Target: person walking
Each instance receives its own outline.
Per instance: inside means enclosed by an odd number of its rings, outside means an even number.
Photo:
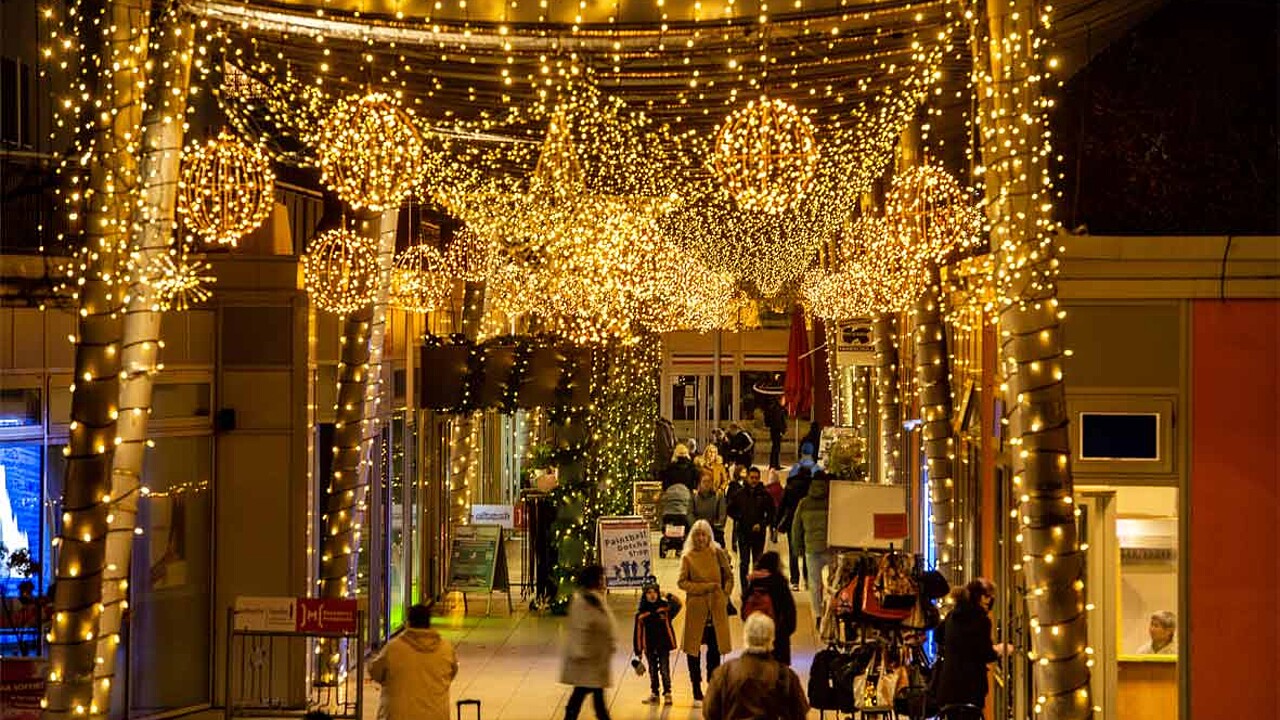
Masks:
[[[714,489],[721,494],[726,491],[728,483],[728,471],[716,445],[708,444],[704,450],[695,461],[700,471],[709,470],[712,474]]]
[[[609,720],[609,714],[603,690],[611,685],[611,658],[616,649],[616,639],[612,615],[608,609],[604,595],[605,583],[604,569],[599,565],[589,565],[582,571],[579,581],[579,589],[570,600],[566,628],[566,638],[561,665],[560,682],[573,687],[565,711],[565,720],[576,720],[586,697],[591,696],[597,720]]]
[[[792,590],[798,590],[804,576],[805,558],[799,547],[803,543],[798,543],[793,536],[793,523],[798,503],[807,495],[812,479],[812,462],[808,467],[798,464],[792,468],[785,485],[775,525],[776,531],[788,537],[788,571]]]
[[[730,557],[714,540],[710,525],[704,520],[699,520],[694,525],[688,536],[681,560],[678,585],[686,594],[686,619],[682,642],[682,648],[686,656],[695,705],[700,705],[703,699],[701,664],[700,659],[702,646],[707,645],[706,669],[709,680],[721,662],[721,655],[732,649],[728,614],[729,598],[734,586]]]
[[[763,553],[768,529],[772,527],[774,515],[774,506],[772,498],[761,482],[761,475],[759,469],[753,467],[748,470],[746,485],[729,501],[728,514],[734,521],[735,542],[739,552],[740,572],[740,582],[745,594],[746,577],[755,559]]]
[[[749,468],[753,465],[754,451],[754,437],[743,427],[735,422],[729,425],[728,439],[730,450],[729,461],[734,464]]]
[[[692,460],[688,444],[678,443],[675,448],[674,455],[671,463],[664,472],[662,478],[664,490],[674,483],[684,484],[691,492],[697,487],[698,477],[698,471]]]
[[[756,561],[754,570],[748,577],[749,588],[743,606],[743,617],[748,619],[754,606],[765,605],[771,610],[770,616],[775,625],[775,634],[772,654],[774,658],[785,665],[790,665],[791,657],[791,638],[797,628],[797,611],[794,598],[782,573],[780,556],[775,551],[766,552]],[[769,598],[767,603],[752,603],[756,597]]]
[[[634,620],[633,643],[634,664],[640,657],[646,661],[650,678],[651,695],[644,702],[648,704],[658,704],[660,683],[663,693],[662,702],[667,705],[672,704],[670,665],[670,653],[676,649],[676,640],[672,622],[680,612],[682,605],[674,595],[663,596],[658,582],[651,579],[644,584]]]
[[[450,642],[430,627],[431,609],[428,605],[414,604],[407,611],[407,627],[392,638],[370,662],[369,675],[381,688],[377,718],[381,720],[448,720],[450,711],[449,688],[458,671],[456,653]]]
[[[764,613],[756,613],[745,619],[743,632],[746,649],[742,655],[726,663],[712,678],[703,710],[703,720],[802,720],[808,716],[809,707],[800,679],[793,670],[773,658],[770,653],[775,640],[775,623]]]
[[[820,623],[823,611],[824,591],[822,580],[822,570],[828,562],[827,532],[829,499],[829,480],[824,472],[819,471],[811,481],[806,495],[798,504],[792,521],[790,539],[796,546],[797,553],[804,556],[807,567],[807,579],[815,621]]]
[[[715,542],[723,548],[725,526],[727,515],[727,503],[725,497],[716,489],[712,471],[704,466],[701,470],[699,487],[692,499],[692,517],[694,521],[705,520],[710,524]]]
[[[956,708],[955,718],[982,718],[989,688],[987,665],[997,660],[1002,653],[1008,651],[1008,646],[1002,645],[998,647],[992,642],[993,628],[989,613],[995,598],[995,586],[986,578],[977,578],[952,592],[953,608],[935,634],[935,640],[941,651],[940,668],[934,668],[938,675],[934,689],[935,698],[941,709]]]

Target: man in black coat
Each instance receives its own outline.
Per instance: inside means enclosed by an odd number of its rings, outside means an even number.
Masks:
[[[770,434],[770,440],[771,444],[769,465],[770,469],[780,469],[780,453],[783,439],[788,427],[787,414],[779,400],[770,404],[765,412],[765,422]]]
[[[797,552],[797,545],[791,537],[791,527],[798,504],[807,495],[812,478],[813,463],[811,457],[807,466],[797,463],[786,482],[781,506],[778,510],[775,527],[778,532],[787,535],[789,552],[788,563],[791,589],[799,589],[799,584],[806,574],[803,568],[805,560],[804,555]]]
[[[748,472],[747,484],[731,498],[728,514],[734,521],[734,532],[739,554],[740,587],[745,594],[748,585],[747,577],[755,559],[759,558],[763,553],[768,529],[772,526],[776,509],[772,498],[762,483],[760,471],[751,467]]]
[[[748,431],[736,423],[731,423],[729,427],[729,449],[728,460],[735,464],[750,468],[753,464],[754,452],[754,439]]]

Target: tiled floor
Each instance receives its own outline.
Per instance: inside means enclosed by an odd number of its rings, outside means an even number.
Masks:
[[[508,615],[504,596],[495,596],[492,617],[483,617],[484,601],[470,600],[470,615],[463,616],[460,602],[451,614],[435,619],[435,626],[456,645],[461,670],[451,689],[452,699],[475,698],[482,702],[482,720],[554,720],[562,717],[570,688],[557,683],[560,659],[562,618],[529,612],[526,603],[517,602],[515,613]],[[669,707],[643,705],[641,701],[648,696],[648,677],[637,677],[630,667],[630,628],[637,597],[633,591],[610,593],[610,603],[616,622],[620,648],[612,665],[615,681],[605,694],[614,720],[650,719],[675,720],[701,718],[701,711],[693,707],[687,668],[679,652],[672,657],[674,705]],[[807,682],[807,671],[817,644],[808,592],[796,592],[800,627],[793,639],[793,668],[800,674],[802,682]],[[664,590],[680,594],[675,584],[680,561],[673,557],[656,561],[657,573]],[[369,681],[365,692],[366,719],[375,720],[377,705],[377,686]],[[741,620],[732,617],[735,656],[741,647]],[[588,702],[580,717],[590,718],[594,716]],[[778,548],[786,562],[785,544]],[[677,619],[677,636],[680,632],[681,619]],[[470,720],[470,709],[463,716]]]

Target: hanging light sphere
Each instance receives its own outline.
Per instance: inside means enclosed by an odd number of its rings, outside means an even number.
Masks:
[[[718,179],[743,209],[776,213],[791,208],[807,191],[816,173],[819,155],[811,122],[793,105],[782,100],[762,96],[730,114],[717,133],[715,145],[713,168]]]
[[[943,264],[952,260],[961,252],[980,243],[983,221],[971,193],[960,185],[949,173],[937,166],[916,166],[897,176],[886,198],[885,209],[886,220],[897,237],[919,259]]]
[[[338,228],[323,233],[314,239],[302,259],[304,284],[314,303],[323,310],[339,314],[352,312],[372,302],[377,272],[377,248],[374,239],[360,236],[344,228]]]
[[[452,276],[448,273],[441,253],[432,245],[420,244],[409,247],[395,258],[391,276],[389,299],[391,305],[402,310],[418,313],[425,313],[442,308],[449,302],[452,294]]]
[[[261,225],[270,214],[274,201],[274,174],[269,160],[257,147],[247,145],[225,130],[202,146],[192,146],[184,151],[179,179],[178,210],[188,228],[208,244],[235,245],[239,239]]]
[[[496,243],[464,226],[454,233],[443,259],[444,265],[450,275],[465,282],[483,282],[489,279],[497,270],[499,263],[499,250]]]
[[[421,135],[412,118],[390,94],[373,93],[363,96],[349,96],[338,101],[324,120],[314,141],[324,184],[353,208],[379,212],[398,205],[425,176],[427,157]]]

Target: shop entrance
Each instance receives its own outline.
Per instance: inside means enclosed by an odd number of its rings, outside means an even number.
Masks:
[[[669,376],[663,411],[672,421],[677,439],[682,442],[689,438],[696,438],[699,451],[710,437],[717,419],[723,425],[736,417],[730,413],[734,405],[734,384],[732,375],[722,375],[719,388],[720,404],[718,419],[714,411],[716,391],[713,374],[683,374]]]

